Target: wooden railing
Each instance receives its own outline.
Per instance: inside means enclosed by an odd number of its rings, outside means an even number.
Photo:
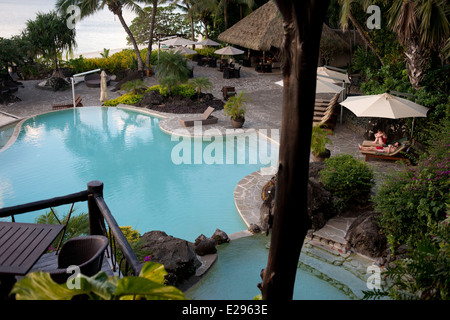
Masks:
[[[120,249],[126,262],[125,271],[130,267],[133,274],[138,275],[142,266],[116,221],[110,211],[103,197],[103,183],[100,181],[92,181],[87,184],[87,190],[59,197],[3,208],[0,209],[0,218],[11,217],[13,222],[15,220],[14,216],[25,213],[54,207],[64,205],[87,201],[89,216],[89,231],[90,235],[102,235],[107,236],[110,242],[112,264],[116,266],[116,247]],[[109,229],[106,228],[105,221]],[[120,260],[117,264],[120,265]]]

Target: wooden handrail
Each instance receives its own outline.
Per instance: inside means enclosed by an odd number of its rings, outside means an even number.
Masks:
[[[9,207],[1,208],[0,211],[0,218],[2,218],[14,215],[21,214],[34,211],[48,208],[72,203],[77,202],[87,201],[89,193],[87,190],[67,195],[44,200],[37,201],[19,205]]]
[[[0,209],[0,218],[12,216],[25,213],[77,202],[88,201],[90,232],[91,235],[103,235],[103,219],[106,221],[115,239],[125,258],[135,274],[138,275],[142,266],[136,256],[109,209],[103,197],[103,183],[100,181],[92,181],[87,184],[87,190],[59,197],[3,208]]]

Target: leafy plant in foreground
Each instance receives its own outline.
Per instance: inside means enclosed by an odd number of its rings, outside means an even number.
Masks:
[[[91,300],[185,300],[184,294],[176,287],[164,285],[165,277],[167,273],[163,265],[153,262],[147,262],[143,267],[138,277],[134,277],[130,276],[121,278],[115,277],[108,277],[105,272],[100,272],[92,277],[87,277],[83,275],[78,275],[77,278],[71,280],[74,288],[70,290],[66,284],[58,284],[51,279],[50,274],[39,271],[29,274],[15,284],[10,294],[15,294],[16,300],[70,300],[74,298],[83,298]]]

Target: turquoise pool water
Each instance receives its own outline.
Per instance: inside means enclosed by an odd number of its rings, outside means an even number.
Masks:
[[[142,234],[152,230],[161,230],[170,235],[192,241],[201,234],[211,236],[217,227],[230,234],[247,228],[235,208],[233,193],[236,184],[245,176],[262,168],[261,164],[213,164],[176,165],[171,159],[172,150],[180,141],[171,141],[171,136],[161,131],[158,124],[160,120],[145,114],[118,108],[88,107],[45,114],[26,120],[17,139],[12,146],[0,153],[0,208],[86,190],[86,183],[92,180],[104,181],[104,197],[119,226],[131,226]],[[17,222],[32,222],[41,212],[16,216]],[[85,204],[76,204],[78,212],[87,212]],[[204,149],[211,142],[203,142]],[[236,154],[244,151],[238,147]]]
[[[218,258],[216,262],[200,282],[186,292],[186,297],[190,299],[201,300],[251,300],[261,292],[256,285],[261,282],[260,271],[266,267],[269,250],[265,246],[269,242],[269,238],[261,234],[234,240],[229,243],[218,246]],[[298,269],[297,272],[293,298],[296,300],[349,300],[349,297],[326,281],[321,280],[308,272]]]

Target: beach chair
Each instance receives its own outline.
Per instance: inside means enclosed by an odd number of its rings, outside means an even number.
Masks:
[[[55,110],[65,109],[69,108],[73,108],[73,101],[67,101],[67,102],[55,104],[52,104],[52,109]],[[79,107],[83,106],[81,102],[82,100],[81,96],[79,94],[76,98],[75,102],[75,106],[78,107]]]
[[[186,120],[182,119],[179,119],[180,123],[185,127],[189,127],[194,126],[194,122],[196,121],[200,121],[202,125],[208,125],[217,123],[218,119],[218,118],[211,115],[214,110],[215,112],[215,109],[211,107],[208,107],[199,119],[190,119]]]
[[[373,151],[362,151],[361,149],[360,153],[365,156],[365,161],[368,161],[373,158],[378,159],[382,159],[396,161],[403,161],[407,164],[410,164],[410,162],[407,158],[403,157],[400,153],[402,151],[406,148],[406,144],[403,144],[393,152],[390,153]]]

